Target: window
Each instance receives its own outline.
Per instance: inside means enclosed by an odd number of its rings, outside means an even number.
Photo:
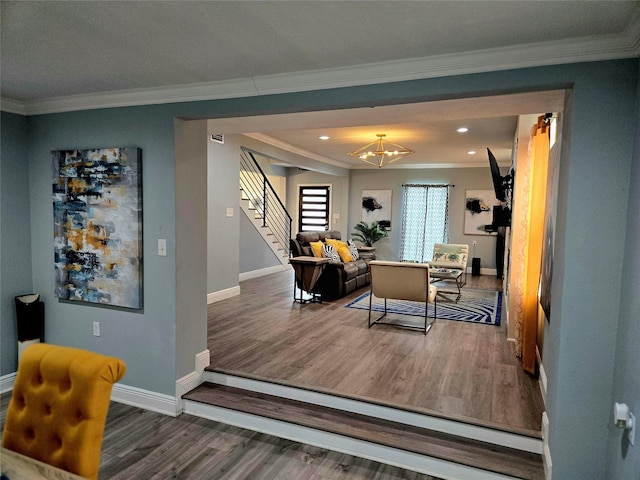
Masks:
[[[328,229],[329,225],[329,204],[330,186],[301,186],[299,189],[299,231],[324,231]]]
[[[448,201],[449,185],[403,185],[403,210],[401,248],[401,261],[425,262],[432,259],[434,243],[448,243],[449,239],[448,220]]]

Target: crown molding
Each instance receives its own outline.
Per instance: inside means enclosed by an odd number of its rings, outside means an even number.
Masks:
[[[157,88],[145,88],[61,97],[25,102],[26,115],[34,115],[96,109],[186,102],[255,96],[260,95],[256,90],[252,79],[237,79],[235,80],[203,83]]]
[[[633,52],[635,57],[640,57],[640,12],[638,12],[635,17],[630,23],[624,33],[630,46],[630,50]]]
[[[294,154],[330,165],[347,169],[354,168],[349,164],[338,161],[309,151],[292,145],[263,133],[245,133],[244,135],[253,139]],[[297,167],[299,165],[293,165]]]
[[[9,113],[17,114],[25,116],[27,115],[27,111],[24,102],[4,97],[0,97],[0,110]]]
[[[149,88],[69,96],[23,102],[2,98],[2,110],[25,115],[34,115],[96,109],[198,101],[246,97],[358,86],[497,71],[553,65],[640,57],[640,18],[636,18],[622,34],[545,42],[421,58],[406,59],[340,68],[308,71],[159,88]]]

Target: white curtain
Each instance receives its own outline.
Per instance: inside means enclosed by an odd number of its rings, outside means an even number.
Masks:
[[[408,184],[403,186],[403,213],[400,261],[411,261],[423,263],[432,259],[434,243],[448,243],[449,237],[448,213],[449,185],[420,185]]]

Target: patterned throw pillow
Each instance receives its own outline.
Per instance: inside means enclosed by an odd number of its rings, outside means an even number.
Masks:
[[[348,247],[353,259],[354,260],[360,259],[359,258],[359,254],[356,246],[353,242],[352,240],[348,240]]]
[[[335,249],[331,245],[325,244],[322,249],[323,251],[323,255],[324,257],[329,259],[330,261],[341,262],[341,260],[340,256]]]

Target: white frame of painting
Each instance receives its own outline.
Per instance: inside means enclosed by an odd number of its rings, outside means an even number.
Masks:
[[[483,226],[493,224],[493,207],[502,204],[497,200],[496,195],[494,190],[486,189],[476,189],[472,190],[466,190],[465,194],[464,227],[464,235],[495,235],[498,233],[485,231]],[[469,200],[477,200],[483,205],[489,209],[479,212],[473,212],[468,206]]]
[[[362,215],[361,219],[368,224],[374,221],[383,222],[388,222],[388,226],[382,225],[381,226],[385,231],[390,231],[392,226],[392,189],[385,189],[383,190],[363,190],[361,199]],[[364,203],[367,198],[373,199],[380,207],[371,210],[364,207]]]

